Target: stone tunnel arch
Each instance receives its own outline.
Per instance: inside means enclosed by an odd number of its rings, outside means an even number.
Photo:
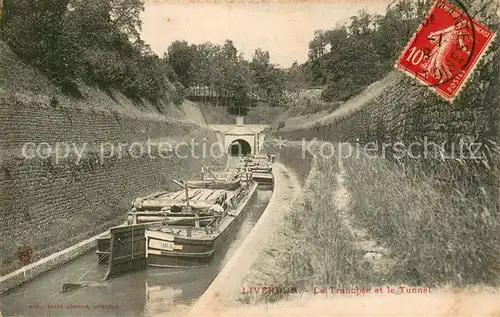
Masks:
[[[241,139],[236,139],[230,143],[228,150],[228,154],[232,156],[236,156],[247,155],[252,154],[252,148],[250,144],[250,143],[245,140]]]

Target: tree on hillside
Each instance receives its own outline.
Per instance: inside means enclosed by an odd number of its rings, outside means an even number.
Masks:
[[[139,101],[144,98],[154,102],[171,94],[173,89],[168,80],[169,75],[160,60],[140,38],[139,33],[141,26],[140,14],[143,10],[143,0],[95,0],[91,1],[77,0],[17,0],[10,1],[1,33],[2,38],[23,60],[37,68],[65,91],[80,96],[75,82],[80,79],[89,85],[96,85],[105,91],[118,90],[133,99]]]
[[[300,90],[307,87],[307,80],[306,73],[304,69],[304,65],[299,65],[296,60],[292,65],[286,72],[286,82],[285,80],[286,88],[287,92],[295,94],[294,99],[299,100],[300,98]]]
[[[196,48],[194,45],[190,45],[185,41],[174,41],[168,48],[167,55],[168,53],[168,62],[172,67],[178,77],[179,82],[186,87],[190,87],[193,81],[193,72],[191,63],[195,57]]]
[[[222,46],[210,43],[205,43],[196,45],[181,41],[173,42],[164,58],[181,83],[199,100],[206,101],[210,99],[214,104],[229,107],[228,111],[235,113],[246,113],[248,106],[257,104],[256,94],[276,105],[283,105],[285,82],[285,72],[270,63],[270,53],[257,48],[251,61],[247,61],[231,40],[227,39]]]
[[[264,51],[259,48],[254,53],[252,60],[249,64],[252,72],[252,77],[259,92],[258,95],[265,98],[271,105],[276,106],[281,105],[283,102],[285,86],[285,80],[286,80],[284,71],[270,63],[270,55],[268,51]]]
[[[105,90],[116,89],[123,92],[129,97],[138,101],[142,97],[154,102],[166,96],[169,89],[167,74],[163,72],[160,59],[155,55],[147,44],[139,38],[140,25],[140,12],[144,9],[141,0],[99,0],[91,1],[73,0],[65,21],[65,33],[76,48],[72,57],[79,77],[89,84],[95,84]]]
[[[232,40],[226,40],[225,43],[222,48],[222,53],[224,58],[232,63],[237,62],[238,52]]]
[[[286,75],[284,71],[275,67],[271,67],[269,77],[269,82],[266,93],[268,97],[268,101],[271,106],[276,107],[281,106],[285,106],[287,101],[285,96],[286,82]]]
[[[304,67],[309,85],[325,85],[323,96],[327,101],[343,101],[358,93],[365,87],[391,70],[395,60],[399,55],[411,36],[415,31],[429,7],[431,1],[425,0],[415,2],[411,0],[400,0],[388,8],[385,15],[371,15],[363,11],[352,17],[349,23],[324,31],[317,31],[309,44],[309,59]]]
[[[318,30],[314,32],[314,37],[309,43],[309,59],[312,61],[322,57],[325,54],[326,50],[326,44],[327,44],[325,36],[325,32],[322,30]]]
[[[377,50],[380,55],[389,57],[389,59],[394,60],[398,57],[401,52],[413,33],[421,22],[430,7],[430,1],[424,1],[415,3],[405,0],[401,0],[393,7],[389,7],[384,16],[375,15],[374,19],[377,27],[377,31],[374,35],[374,40]]]
[[[205,42],[205,44],[196,45],[193,59],[191,63],[191,76],[193,79],[193,83],[195,86],[195,91],[198,92],[199,91],[203,93],[204,99],[208,93],[204,88],[210,86],[211,57],[211,52],[209,44]],[[200,90],[201,87],[204,90]]]
[[[250,70],[248,66],[242,63],[234,65],[229,74],[231,75],[227,79],[227,90],[230,97],[231,95],[231,102],[228,111],[233,114],[241,115],[245,115],[248,111],[249,101],[249,97],[251,82]]]
[[[330,45],[330,52],[335,53],[335,52],[340,46],[344,45],[345,41],[347,40],[348,34],[347,30],[345,26],[338,26],[340,27],[334,29],[328,30],[324,33],[324,41],[328,44]]]
[[[269,71],[271,67],[270,62],[270,55],[268,51],[264,51],[260,49],[256,49],[251,62],[250,63],[250,68],[252,72],[253,77],[258,90],[258,95],[262,97],[263,96],[267,99],[270,97],[267,94],[267,88],[269,84],[270,78],[269,79],[270,73]],[[263,93],[266,93],[265,97]]]
[[[140,17],[141,12],[144,11],[144,2],[141,0],[111,0],[110,16],[112,21],[113,26],[125,34],[126,34],[133,40],[131,41],[136,41],[140,39],[140,34],[142,23]]]
[[[67,77],[73,75],[69,66],[70,62],[66,58],[66,43],[64,34],[63,19],[70,0],[42,0],[33,2],[29,0],[17,0],[6,3],[7,10],[5,10],[3,18],[3,24],[1,32],[1,37],[23,60],[37,68],[48,75],[51,80],[58,84],[64,83],[68,85],[71,84]]]
[[[355,16],[351,17],[351,23],[348,27],[349,34],[358,37],[365,35],[369,35],[372,31],[372,21],[373,21],[371,16],[363,10],[361,10],[358,14],[358,16]]]

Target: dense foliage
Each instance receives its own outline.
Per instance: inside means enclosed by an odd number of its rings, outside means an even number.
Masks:
[[[343,101],[357,94],[368,85],[379,79],[392,69],[395,61],[431,6],[431,1],[421,1],[401,0],[387,8],[385,15],[371,15],[361,10],[357,16],[351,17],[351,23],[337,26],[329,30],[321,30],[316,32],[314,37],[309,44],[309,60],[300,68],[306,77],[306,83],[310,86],[325,86],[323,98],[329,101]]]
[[[273,106],[289,105],[290,98],[297,98],[301,89],[315,87],[324,88],[323,97],[326,101],[345,101],[390,71],[394,62],[428,10],[431,1],[400,0],[388,7],[384,16],[368,14],[362,11],[348,23],[328,30],[317,31],[309,44],[309,59],[302,66],[295,63],[288,69],[281,69],[271,63],[269,52],[258,48],[250,60],[245,60],[232,41],[228,40],[222,45],[209,43],[195,44],[179,41],[172,43],[162,58],[158,57],[140,38],[141,21],[140,14],[144,9],[143,0],[37,0],[4,0],[4,14],[2,19],[0,36],[23,60],[39,69],[66,92],[78,96],[78,80],[105,90],[119,90],[132,99],[144,98],[154,102],[167,97],[179,104],[187,93],[227,107],[231,113],[240,113],[258,101],[266,102]]]
[[[251,61],[244,60],[243,54],[239,53],[232,40],[226,40],[223,45],[218,45],[207,42],[202,44],[189,44],[184,41],[177,41],[171,44],[164,58],[173,71],[176,79],[186,87],[190,88],[190,95],[199,97],[204,101],[211,101],[218,105],[228,106],[230,112],[244,114],[247,110],[249,105],[255,105],[257,101],[267,102],[272,106],[282,106],[285,102],[285,72],[270,63],[270,53],[261,49],[256,50]]]
[[[142,0],[94,0],[90,1],[78,0],[5,0],[4,16],[2,20],[1,37],[24,61],[34,66],[47,76],[67,93],[79,96],[77,82],[82,81],[89,85],[94,85],[106,90],[114,89],[122,92],[132,99],[138,100],[142,98],[155,102],[164,97],[175,97],[173,88],[167,79],[168,67],[140,38],[139,34],[141,26],[140,14],[144,9]]]

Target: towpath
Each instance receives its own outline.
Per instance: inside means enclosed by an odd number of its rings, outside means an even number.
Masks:
[[[232,257],[206,291],[194,306],[191,311],[191,316],[212,316],[216,315],[226,308],[233,305],[238,297],[243,280],[252,265],[266,246],[266,243],[274,232],[274,228],[282,221],[284,216],[298,197],[301,190],[300,184],[293,174],[281,164],[277,163],[273,165],[273,172],[275,179],[275,188],[270,201],[267,207],[257,223]]]

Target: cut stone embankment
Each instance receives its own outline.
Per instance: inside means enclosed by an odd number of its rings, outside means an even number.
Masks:
[[[160,190],[174,188],[171,179],[188,178],[199,175],[203,158],[201,148],[197,150],[196,157],[191,157],[187,144],[193,140],[198,144],[218,142],[215,132],[208,128],[198,107],[189,101],[177,106],[165,99],[159,108],[145,102],[139,105],[117,93],[112,96],[95,88],[81,87],[84,97],[80,99],[74,99],[64,95],[36,70],[18,60],[14,54],[0,41],[0,85],[0,136],[0,220],[0,277],[22,267],[17,255],[19,248],[28,248],[32,250],[32,263],[87,239],[123,222],[126,213],[133,199]],[[208,158],[204,163],[208,165],[225,165],[224,157],[219,161]],[[162,149],[154,144],[160,142],[166,145]],[[178,146],[180,157],[172,151]],[[31,78],[25,82],[18,78]]]
[[[82,95],[77,99],[66,95],[37,69],[21,60],[4,42],[0,41],[0,173],[0,292],[29,279],[85,252],[95,245],[95,236],[111,227],[122,223],[133,199],[160,190],[173,188],[172,179],[187,178],[199,175],[203,158],[197,152],[196,157],[183,156],[190,150],[184,145],[193,140],[197,142],[216,142],[217,136],[206,125],[202,114],[196,105],[188,101],[175,105],[175,85],[169,84],[163,98],[155,103],[142,99],[131,100],[122,93],[112,90],[105,91],[79,82],[77,86]],[[21,262],[18,250],[31,250],[32,257]],[[223,157],[220,162],[210,159],[203,162],[209,165],[225,165]],[[176,146],[181,148],[183,158],[177,157],[173,151]],[[162,148],[154,144],[160,142],[166,145]]]
[[[0,131],[4,138],[0,142],[2,157],[0,164],[0,213],[2,221],[0,225],[0,274],[4,275],[21,267],[16,255],[19,248],[25,246],[33,250],[33,262],[86,239],[122,222],[133,199],[161,190],[169,190],[175,186],[170,180],[189,178],[199,175],[203,158],[198,150],[196,157],[185,155],[190,149],[186,146],[179,148],[183,157],[178,157],[172,152],[160,152],[159,148],[153,147],[150,155],[147,140],[165,142],[174,148],[179,144],[187,144],[191,141],[212,143],[217,140],[214,132],[204,126],[185,122],[139,119],[89,109],[81,111],[39,105],[9,104],[0,100],[0,113],[5,115],[0,123]],[[78,150],[86,149],[80,158],[74,154],[57,159],[54,152],[50,155],[43,151],[51,147],[53,151],[59,143],[77,145]],[[23,149],[28,142],[33,150],[44,154],[24,157]],[[225,165],[224,161],[207,161],[207,165]],[[107,152],[102,151],[100,145],[104,147]]]
[[[396,82],[397,82],[401,75],[394,71],[389,73],[386,77],[370,85],[366,88],[358,95],[350,99],[344,103],[337,109],[330,113],[326,112],[321,114],[317,114],[302,116],[291,117],[284,121],[284,127],[279,130],[283,132],[297,130],[306,129],[327,124],[358,110],[365,104],[370,101],[379,96],[387,86]]]

